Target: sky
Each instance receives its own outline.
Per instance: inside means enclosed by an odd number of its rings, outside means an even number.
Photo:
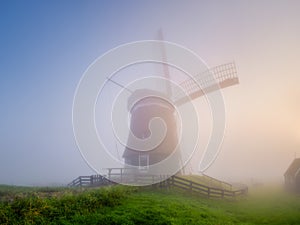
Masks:
[[[0,184],[39,185],[66,184],[79,175],[87,175],[95,173],[82,158],[75,141],[72,125],[72,104],[77,85],[84,72],[96,58],[113,48],[125,43],[142,40],[156,39],[159,27],[163,29],[165,40],[185,46],[195,52],[210,66],[234,61],[237,67],[240,84],[223,90],[226,112],[226,132],[220,153],[214,164],[205,172],[209,175],[229,181],[241,180],[245,181],[254,180],[260,182],[271,180],[282,181],[283,174],[295,156],[300,157],[300,88],[300,70],[299,66],[300,52],[300,2],[296,0],[280,1],[265,0],[261,1],[177,1],[130,1],[0,1],[0,122]],[[195,100],[200,109],[203,100]]]

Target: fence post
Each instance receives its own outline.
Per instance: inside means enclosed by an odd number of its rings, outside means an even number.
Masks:
[[[171,177],[168,177],[166,180],[166,184],[168,191],[170,187],[170,181]]]
[[[79,180],[79,184],[81,188],[82,185],[82,180],[80,175]]]
[[[109,168],[108,171],[109,171],[108,174],[108,179],[111,180],[111,170],[113,169]]]
[[[160,173],[159,178],[160,183],[159,181],[159,187],[162,188],[162,175]]]
[[[208,187],[208,198],[210,198],[210,187]]]
[[[123,180],[123,169],[122,167],[120,172],[121,178],[121,183]]]

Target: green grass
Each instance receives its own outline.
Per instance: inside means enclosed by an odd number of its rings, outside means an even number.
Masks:
[[[113,224],[215,224],[300,224],[300,196],[286,193],[277,188],[268,188],[250,191],[249,196],[241,199],[224,200],[208,199],[176,190],[166,190],[146,188],[136,188],[120,186],[88,189],[80,188],[34,188],[22,187],[0,186],[0,224]]]

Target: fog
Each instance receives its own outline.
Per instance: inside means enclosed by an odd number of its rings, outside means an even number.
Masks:
[[[72,125],[72,106],[74,94],[78,83],[85,70],[96,58],[118,45],[134,41],[157,38],[157,30],[162,27],[166,41],[177,43],[190,49],[200,56],[210,66],[234,61],[237,67],[240,84],[222,90],[226,109],[226,131],[220,153],[215,161],[205,173],[211,176],[228,181],[282,182],[284,172],[295,157],[300,157],[300,88],[300,69],[299,65],[300,53],[300,1],[269,1],[162,1],[128,1],[121,3],[116,1],[82,2],[4,2],[0,3],[0,26],[1,30],[0,43],[0,104],[1,132],[0,141],[0,183],[22,185],[63,185],[80,175],[89,175],[95,173],[86,163],[76,146]],[[209,135],[211,121],[205,98],[194,101],[202,120],[199,125],[203,136]],[[199,156],[194,156],[189,171],[196,173]],[[97,125],[105,130],[108,125]],[[105,105],[98,106],[105,109]]]

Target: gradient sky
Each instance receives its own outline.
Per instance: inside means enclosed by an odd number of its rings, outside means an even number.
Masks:
[[[227,130],[221,153],[207,174],[226,180],[253,179],[260,181],[267,179],[274,180],[281,180],[284,172],[297,153],[300,158],[300,66],[300,1],[266,1],[158,1],[0,1],[0,8],[0,119],[0,183],[9,184],[54,184],[67,183],[79,175],[86,175],[94,173],[81,157],[75,143],[72,130],[72,102],[77,83],[86,69],[96,58],[112,48],[124,43],[147,39],[155,39],[158,28],[163,28],[165,40],[177,43],[191,49],[212,66],[232,61],[236,63],[240,80],[240,85],[223,90],[227,113]]]

